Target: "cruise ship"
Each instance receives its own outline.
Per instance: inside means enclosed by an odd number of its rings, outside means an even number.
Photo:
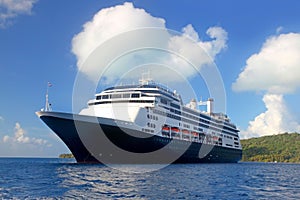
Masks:
[[[88,107],[78,114],[57,112],[51,111],[46,102],[46,109],[36,113],[45,124],[53,130],[66,145],[72,153],[78,163],[127,163],[132,164],[147,163],[236,163],[242,158],[242,148],[237,127],[232,123],[226,114],[213,112],[213,106],[214,100],[211,98],[204,102],[197,102],[194,98],[188,104],[184,104],[180,95],[176,92],[161,84],[155,82],[149,79],[141,79],[138,84],[116,86],[108,88],[96,94],[94,99],[88,101]],[[206,105],[206,112],[199,109],[199,104]]]

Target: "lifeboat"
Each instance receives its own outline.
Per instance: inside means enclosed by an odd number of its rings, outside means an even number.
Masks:
[[[192,135],[195,137],[199,137],[199,133],[198,132],[194,132],[193,130]]]
[[[180,129],[176,127],[172,127],[171,130],[173,132],[179,133]]]
[[[213,140],[216,141],[220,140],[219,139],[219,137],[215,136],[213,136]]]
[[[162,129],[162,131],[168,131],[169,133],[170,127],[166,126],[163,126]]]
[[[180,138],[180,132],[179,134],[180,130],[180,129],[176,127],[172,127],[171,130],[171,136],[173,137]]]
[[[170,130],[170,127],[166,126],[163,126],[162,129],[162,135],[165,136],[170,136],[170,132],[169,134]]]
[[[189,131],[184,129],[183,131],[182,129],[182,133],[187,135],[191,133]]]

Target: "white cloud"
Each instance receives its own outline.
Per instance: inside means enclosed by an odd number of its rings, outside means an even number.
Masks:
[[[3,138],[3,142],[6,142],[4,143],[9,142],[10,138],[8,135],[5,135]]]
[[[132,3],[124,3],[123,5],[119,5],[114,7],[106,8],[101,10],[95,14],[92,20],[84,24],[83,28],[84,30],[75,36],[72,41],[72,51],[77,57],[78,62],[77,63],[78,67],[80,68],[86,59],[96,47],[103,43],[109,39],[121,33],[139,28],[150,27],[165,27],[165,21],[160,18],[155,18],[148,14],[145,10],[141,9],[134,8]]]
[[[277,27],[276,32],[278,34],[282,32],[283,31],[283,27],[282,26],[278,26],[280,27]]]
[[[99,76],[104,73],[106,83],[111,84],[117,79],[119,79],[130,71],[135,67],[151,63],[162,66],[150,68],[149,64],[147,69],[151,68],[151,74],[156,74],[153,78],[169,82],[179,80],[170,73],[170,68],[178,74],[182,75],[186,78],[193,76],[204,65],[212,64],[215,57],[222,49],[226,48],[227,32],[220,27],[212,27],[207,30],[207,34],[211,37],[211,41],[202,41],[192,25],[188,25],[182,29],[182,33],[174,33],[166,28],[164,19],[152,16],[143,9],[135,8],[132,3],[123,3],[125,4],[103,9],[96,13],[91,21],[84,24],[82,32],[78,33],[72,40],[72,52],[77,56],[77,64],[78,70],[86,75],[91,80],[97,84]],[[131,73],[130,79],[137,79],[141,74],[135,73]],[[145,30],[141,29],[150,27],[159,28],[159,31]],[[111,61],[115,61],[107,70],[107,63]],[[131,35],[125,33],[135,30]],[[99,45],[104,45],[98,52]],[[192,63],[196,68],[191,67]],[[110,41],[110,46],[106,44]],[[141,47],[147,47],[142,50]],[[129,54],[123,55],[124,52]],[[93,56],[89,55],[93,52]],[[116,58],[115,56],[123,56]]]
[[[227,43],[228,35],[227,33],[223,28],[219,27],[210,27],[207,31],[206,33],[212,38],[214,39],[214,40],[207,42],[200,42],[204,45],[199,44],[209,53],[209,55],[213,58],[224,49],[227,48],[226,41]]]
[[[263,98],[265,105],[267,110],[263,113],[259,114],[254,120],[249,122],[249,125],[246,131],[242,131],[241,134],[242,137],[245,138],[277,134],[285,132],[292,132],[296,131],[300,132],[300,126],[289,111],[287,106],[284,100],[283,95],[273,94],[266,94]]]
[[[220,27],[210,27],[206,33],[213,39],[210,41],[202,41],[200,40],[197,32],[196,32],[191,24],[190,24],[182,29],[182,35],[172,36],[169,39],[168,51],[169,50],[177,53],[185,59],[181,59],[178,55],[172,55],[171,59],[167,57],[164,61],[166,65],[171,66],[177,71],[185,77],[188,78],[192,76],[196,73],[200,71],[203,66],[213,64],[216,55],[226,48],[227,34],[225,30]],[[190,68],[190,63],[192,64],[194,66]],[[189,63],[185,60],[191,62]]]
[[[259,53],[251,55],[247,61],[247,65],[239,75],[236,81],[232,85],[233,90],[238,91],[254,91],[265,92],[263,99],[266,107],[266,111],[258,115],[254,120],[249,122],[249,126],[246,131],[242,131],[242,137],[251,137],[256,136],[278,134],[278,133],[300,131],[300,126],[296,119],[290,112],[284,100],[284,94],[294,94],[300,86],[300,33],[289,33],[271,37],[266,40]]]
[[[44,145],[48,146],[50,145],[47,140],[42,139],[38,138],[34,138],[34,137],[31,138],[25,135],[27,134],[25,130],[21,127],[20,123],[17,122],[15,125],[14,130],[14,136],[5,135],[2,140],[4,143],[19,144],[27,144]]]
[[[232,86],[235,91],[266,91],[269,93],[275,93],[280,94],[291,93],[300,87],[300,33],[289,33],[271,37],[265,42],[261,49],[259,53],[253,55],[247,60],[247,64],[243,71],[239,75],[238,79],[236,81]]]
[[[10,20],[11,20],[19,15],[26,14],[31,14],[31,9],[32,11],[33,4],[37,2],[37,0],[0,0],[0,28],[3,28],[7,26],[10,22]]]
[[[14,138],[16,142],[21,143],[28,143],[30,141],[29,137],[27,137],[25,136],[26,132],[25,133],[24,129],[22,129],[19,123],[16,123],[14,130],[15,132],[15,136]]]

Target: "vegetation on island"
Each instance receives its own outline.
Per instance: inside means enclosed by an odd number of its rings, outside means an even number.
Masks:
[[[243,148],[243,156],[242,161],[270,162],[283,162],[296,163],[300,163],[300,134],[296,133],[285,133],[276,135],[253,138],[242,140],[241,141]]]
[[[71,154],[61,154],[60,153],[59,158],[73,158],[75,157]]]

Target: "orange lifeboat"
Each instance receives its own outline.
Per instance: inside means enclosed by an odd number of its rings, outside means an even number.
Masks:
[[[180,136],[180,132],[179,134],[180,130],[180,129],[176,127],[172,127],[171,130],[171,137],[175,137],[179,138]]]
[[[172,127],[171,130],[173,132],[179,133],[180,129],[179,131],[179,128],[175,127]]]
[[[167,126],[163,126],[162,129],[162,131],[169,131],[170,129],[171,128]]]
[[[216,141],[220,140],[219,139],[219,137],[215,136],[213,136],[213,140]]]
[[[199,137],[199,133],[198,132],[194,132],[193,130],[192,135],[195,137]]]

